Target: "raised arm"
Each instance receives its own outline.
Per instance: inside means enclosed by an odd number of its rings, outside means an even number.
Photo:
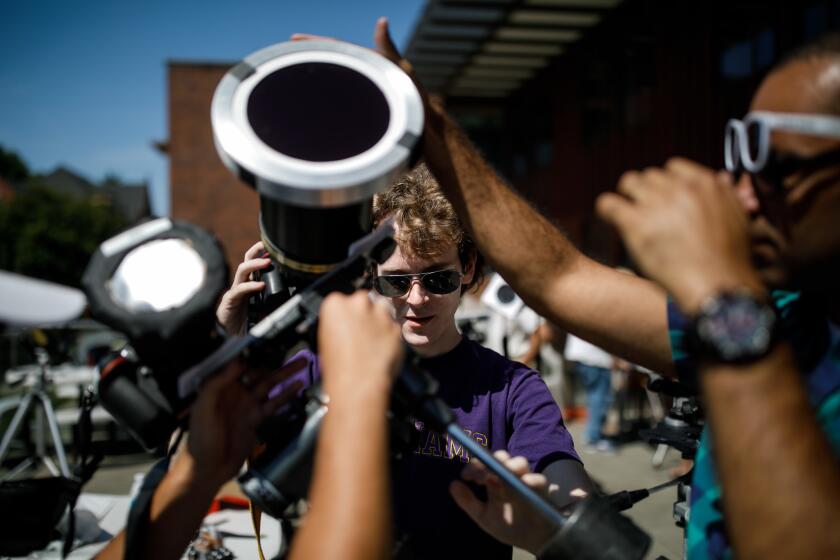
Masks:
[[[530,307],[562,328],[594,343],[610,352],[660,372],[672,371],[672,365],[668,338],[665,294],[656,284],[617,272],[586,257],[555,227],[507,184],[482,157],[463,131],[436,100],[424,94],[426,115],[424,146],[426,161],[473,236],[478,247],[491,265],[503,276]],[[376,25],[375,39],[378,51],[399,65],[413,77],[410,63],[401,57],[388,34],[387,21],[380,19]]]

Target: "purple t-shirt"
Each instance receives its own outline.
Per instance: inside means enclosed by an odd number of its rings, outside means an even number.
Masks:
[[[491,451],[506,450],[511,454],[527,457],[532,470],[538,472],[554,461],[570,459],[579,461],[571,436],[565,427],[559,408],[537,372],[519,363],[513,362],[464,337],[455,349],[445,354],[421,360],[421,366],[439,381],[439,396],[449,404],[459,425],[478,443]],[[448,436],[428,429],[419,420],[414,424],[419,434],[417,448],[395,464],[392,473],[396,527],[406,537],[397,557],[478,558],[511,558],[512,548],[497,541],[478,528],[451,498],[447,487],[454,480],[459,480],[462,467],[471,460],[467,451]],[[308,353],[312,360],[309,367],[294,377],[310,381],[319,377],[317,358]]]

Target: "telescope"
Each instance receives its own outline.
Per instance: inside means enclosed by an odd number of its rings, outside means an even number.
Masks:
[[[253,53],[231,69],[220,81],[212,100],[211,117],[215,144],[220,158],[235,175],[258,192],[260,203],[259,223],[261,238],[279,273],[266,278],[265,301],[289,289],[298,289],[336,267],[347,255],[348,244],[370,231],[371,196],[387,188],[416,159],[424,121],[422,100],[412,81],[399,67],[373,51],[338,41],[305,41],[277,44]]]
[[[254,52],[232,68],[219,82],[211,104],[211,120],[217,153],[228,168],[247,185],[257,190],[260,198],[260,235],[274,265],[262,278],[267,286],[257,304],[260,318],[346,261],[352,243],[369,233],[372,196],[387,187],[409,164],[421,138],[424,116],[421,98],[414,84],[401,69],[375,52],[353,45],[331,41],[285,42]],[[224,337],[215,326],[214,305],[227,285],[227,267],[213,236],[194,226],[164,218],[137,227],[102,244],[93,257],[83,280],[95,318],[129,335],[133,347],[103,368],[100,389],[104,404],[147,449],[161,445],[176,426],[184,421],[194,391],[178,392],[179,374],[193,367],[221,345]],[[283,358],[283,348],[274,347],[275,361]]]

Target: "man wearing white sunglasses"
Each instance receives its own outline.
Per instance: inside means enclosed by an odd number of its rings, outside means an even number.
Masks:
[[[639,266],[674,298],[668,313],[677,370],[696,370],[706,399],[709,426],[696,461],[687,547],[690,558],[726,557],[732,550],[742,557],[826,558],[840,555],[840,535],[832,528],[840,515],[840,309],[836,286],[840,278],[840,151],[840,39],[835,37],[803,50],[776,68],[762,83],[744,120],[731,120],[725,130],[725,175],[686,160],[670,160],[664,168],[623,175],[616,194],[603,195],[597,203],[600,214],[617,227]],[[798,292],[769,292],[766,286],[787,288]],[[688,334],[689,345],[679,344],[679,333]],[[676,358],[679,350],[688,350],[688,359]]]
[[[726,129],[728,175],[682,159],[672,159],[663,167],[623,175],[617,193],[601,195],[597,211],[617,227],[638,265],[654,282],[616,272],[583,256],[563,235],[506,185],[481,157],[441,105],[426,97],[425,158],[473,236],[481,252],[533,309],[565,329],[609,351],[659,372],[695,369],[707,403],[709,428],[697,458],[687,552],[689,558],[737,556],[752,558],[840,558],[840,465],[840,304],[835,289],[840,278],[840,172],[838,117],[840,113],[840,38],[835,35],[802,50],[774,69],[763,82],[744,122],[733,121]],[[410,64],[399,55],[388,36],[386,22],[377,23],[377,49],[411,74]],[[493,523],[480,517],[497,503],[467,512],[493,533]],[[769,294],[767,286],[782,286],[801,291]],[[516,516],[519,531],[533,530],[523,517]]]

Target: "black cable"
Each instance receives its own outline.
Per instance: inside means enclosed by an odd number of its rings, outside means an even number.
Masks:
[[[613,508],[620,512],[629,509],[638,502],[650,496],[650,494],[655,493],[664,489],[675,485],[680,482],[689,482],[692,470],[688,473],[656,486],[646,489],[620,491],[608,496],[607,498]]]

